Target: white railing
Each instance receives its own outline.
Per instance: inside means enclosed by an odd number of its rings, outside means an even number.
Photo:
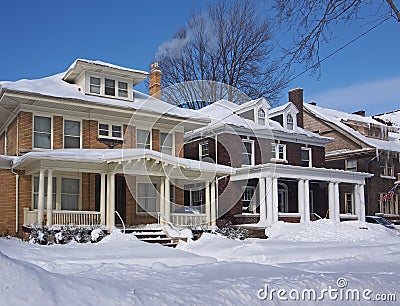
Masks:
[[[70,225],[83,226],[100,225],[100,216],[101,216],[100,212],[90,211],[68,211],[62,210],[60,211],[53,211],[53,225]]]
[[[193,227],[198,226],[207,225],[207,221],[206,214],[197,214],[177,213],[171,213],[171,222],[176,226],[189,227]]]

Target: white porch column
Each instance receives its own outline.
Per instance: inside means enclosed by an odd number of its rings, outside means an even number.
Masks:
[[[100,192],[100,211],[101,225],[106,225],[106,174],[102,173],[101,173]]]
[[[305,180],[304,183],[304,222],[309,223],[310,221],[310,195],[309,184],[309,180]]]
[[[334,191],[335,195],[334,200],[335,216],[335,220],[336,222],[340,222],[340,199],[339,188],[339,184],[337,181],[334,185]]]
[[[278,221],[279,219],[278,199],[278,178],[276,177],[275,176],[272,180],[272,204],[273,202],[272,209],[272,221],[273,223]]]
[[[108,190],[107,198],[107,222],[108,220],[107,226],[110,227],[114,227],[115,225],[115,173],[110,173],[108,174],[107,185],[107,192]]]
[[[265,222],[267,217],[266,206],[266,179],[264,178],[259,178],[258,184],[259,190],[259,205],[260,217],[259,221],[260,223]]]
[[[265,182],[266,180],[266,201],[267,217],[266,215],[267,224],[272,224],[273,222],[273,193],[272,189],[273,179],[272,177],[266,177]]]
[[[45,170],[43,169],[41,169],[39,173],[39,185],[38,204],[38,224],[39,226],[43,226],[44,224],[44,182],[45,178],[44,174]]]
[[[160,224],[162,224],[163,225],[165,221],[164,219],[165,213],[165,177],[162,177],[160,183],[160,210]]]
[[[209,183],[206,183],[205,190],[205,201],[206,219],[207,225],[210,225],[211,223],[211,213],[210,196],[210,188]]]
[[[165,196],[164,203],[164,207],[165,217],[167,221],[170,221],[170,182],[168,178],[166,177],[165,176],[164,187]]]
[[[49,169],[48,172],[47,194],[47,222],[46,226],[50,228],[53,224],[53,179],[53,170]]]
[[[210,190],[211,192],[211,216],[210,214],[211,220],[211,224],[212,226],[216,226],[216,181],[213,181],[211,184]]]
[[[328,194],[329,212],[329,218],[330,220],[335,221],[335,199],[334,201],[335,195],[334,188],[334,184],[333,182],[329,182],[328,187]]]
[[[305,222],[305,198],[304,181],[303,179],[299,179],[298,182],[298,211],[300,215],[300,221],[301,223]]]
[[[359,220],[365,222],[365,215],[366,217],[365,208],[365,202],[364,185],[362,184],[359,185],[360,203],[360,215]]]
[[[358,184],[354,184],[353,188],[354,200],[355,211],[353,213],[358,216],[358,220],[360,220],[360,195],[359,186]]]

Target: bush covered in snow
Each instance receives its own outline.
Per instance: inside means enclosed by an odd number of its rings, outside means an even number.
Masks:
[[[85,243],[90,242],[95,243],[101,241],[105,236],[104,232],[99,228],[94,228],[71,227],[66,226],[59,229],[49,228],[45,226],[41,227],[37,226],[33,226],[29,238],[29,242],[43,245],[54,244],[65,244],[73,240],[79,243]]]
[[[230,222],[226,222],[221,228],[217,228],[214,232],[215,233],[227,237],[231,239],[236,239],[243,240],[249,237],[249,231],[246,229],[238,227],[232,227]]]

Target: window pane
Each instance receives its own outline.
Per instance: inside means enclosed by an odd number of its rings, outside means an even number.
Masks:
[[[126,82],[118,82],[118,86],[120,90],[121,89],[127,90],[128,86]]]
[[[115,96],[115,82],[114,80],[106,79],[105,80],[105,94],[108,95]]]
[[[100,86],[100,78],[92,77],[90,77],[90,84],[92,85],[96,85]]]
[[[150,149],[150,132],[145,130],[137,130],[137,148],[141,148]]]
[[[50,149],[51,147],[51,135],[46,133],[36,133],[35,131],[34,136],[34,147],[37,148]]]
[[[36,132],[40,132],[51,133],[51,118],[49,117],[34,116],[34,131]]]
[[[107,124],[101,124],[100,122],[99,127],[99,135],[102,136],[109,136],[109,125]]]
[[[90,77],[90,92],[93,93],[100,94],[100,78],[92,77]]]
[[[79,194],[79,179],[66,178],[62,178],[62,193],[71,194]]]
[[[79,190],[80,180],[78,179],[66,178],[62,178],[61,195],[61,205],[62,209],[67,210],[78,210],[79,204]]]
[[[80,136],[80,122],[78,121],[65,120],[64,123],[64,134],[70,136]]]
[[[65,136],[64,141],[64,148],[80,148],[80,139],[79,137],[75,137]]]
[[[113,125],[112,128],[112,137],[116,137],[121,138],[122,136],[122,128],[121,126]]]
[[[161,152],[170,155],[172,155],[173,139],[172,134],[166,133],[162,133],[160,134],[161,146]]]
[[[63,210],[78,210],[79,204],[79,195],[74,195],[62,194],[61,197],[61,206]]]

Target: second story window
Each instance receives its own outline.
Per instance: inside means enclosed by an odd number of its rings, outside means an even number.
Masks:
[[[205,158],[209,156],[209,144],[208,142],[204,142],[199,145],[199,160],[203,160]]]
[[[242,139],[242,165],[254,165],[254,152],[253,154],[254,148],[254,142],[251,140]]]
[[[242,198],[242,212],[245,213],[255,213],[255,201],[254,196],[255,188],[250,186],[248,186],[243,189]]]
[[[347,171],[351,171],[356,172],[357,170],[357,160],[355,159],[349,159],[347,160],[346,161],[346,169]]]
[[[114,138],[121,139],[122,137],[122,126],[120,125],[112,125],[105,123],[99,123],[98,128],[98,134],[100,138]]]
[[[64,120],[64,148],[80,148],[81,146],[81,125],[80,121]]]
[[[101,79],[96,77],[90,77],[90,93],[100,94],[101,90]]]
[[[286,145],[284,144],[280,144],[272,143],[271,147],[272,159],[286,161]]]
[[[128,97],[128,84],[125,82],[118,82],[118,96],[126,98]]]
[[[393,159],[389,156],[381,156],[380,159],[379,163],[380,165],[380,172],[381,176],[385,176],[392,177],[394,176]]]
[[[169,155],[173,155],[173,135],[169,133],[160,133],[160,149],[161,153],[167,154]]]
[[[287,129],[292,130],[293,130],[294,126],[294,122],[293,117],[291,114],[288,114],[287,117]]]
[[[311,148],[307,148],[305,147],[301,149],[301,158],[302,166],[305,167],[312,167],[312,163]]]
[[[115,80],[107,79],[105,79],[105,95],[114,96],[115,96]]]
[[[265,111],[261,108],[259,109],[258,110],[258,124],[263,125],[265,125]]]
[[[139,148],[147,149],[151,149],[151,136],[150,131],[137,129],[137,143],[136,147]]]
[[[52,128],[51,117],[35,116],[34,117],[33,146],[34,148],[47,149],[51,149]]]

